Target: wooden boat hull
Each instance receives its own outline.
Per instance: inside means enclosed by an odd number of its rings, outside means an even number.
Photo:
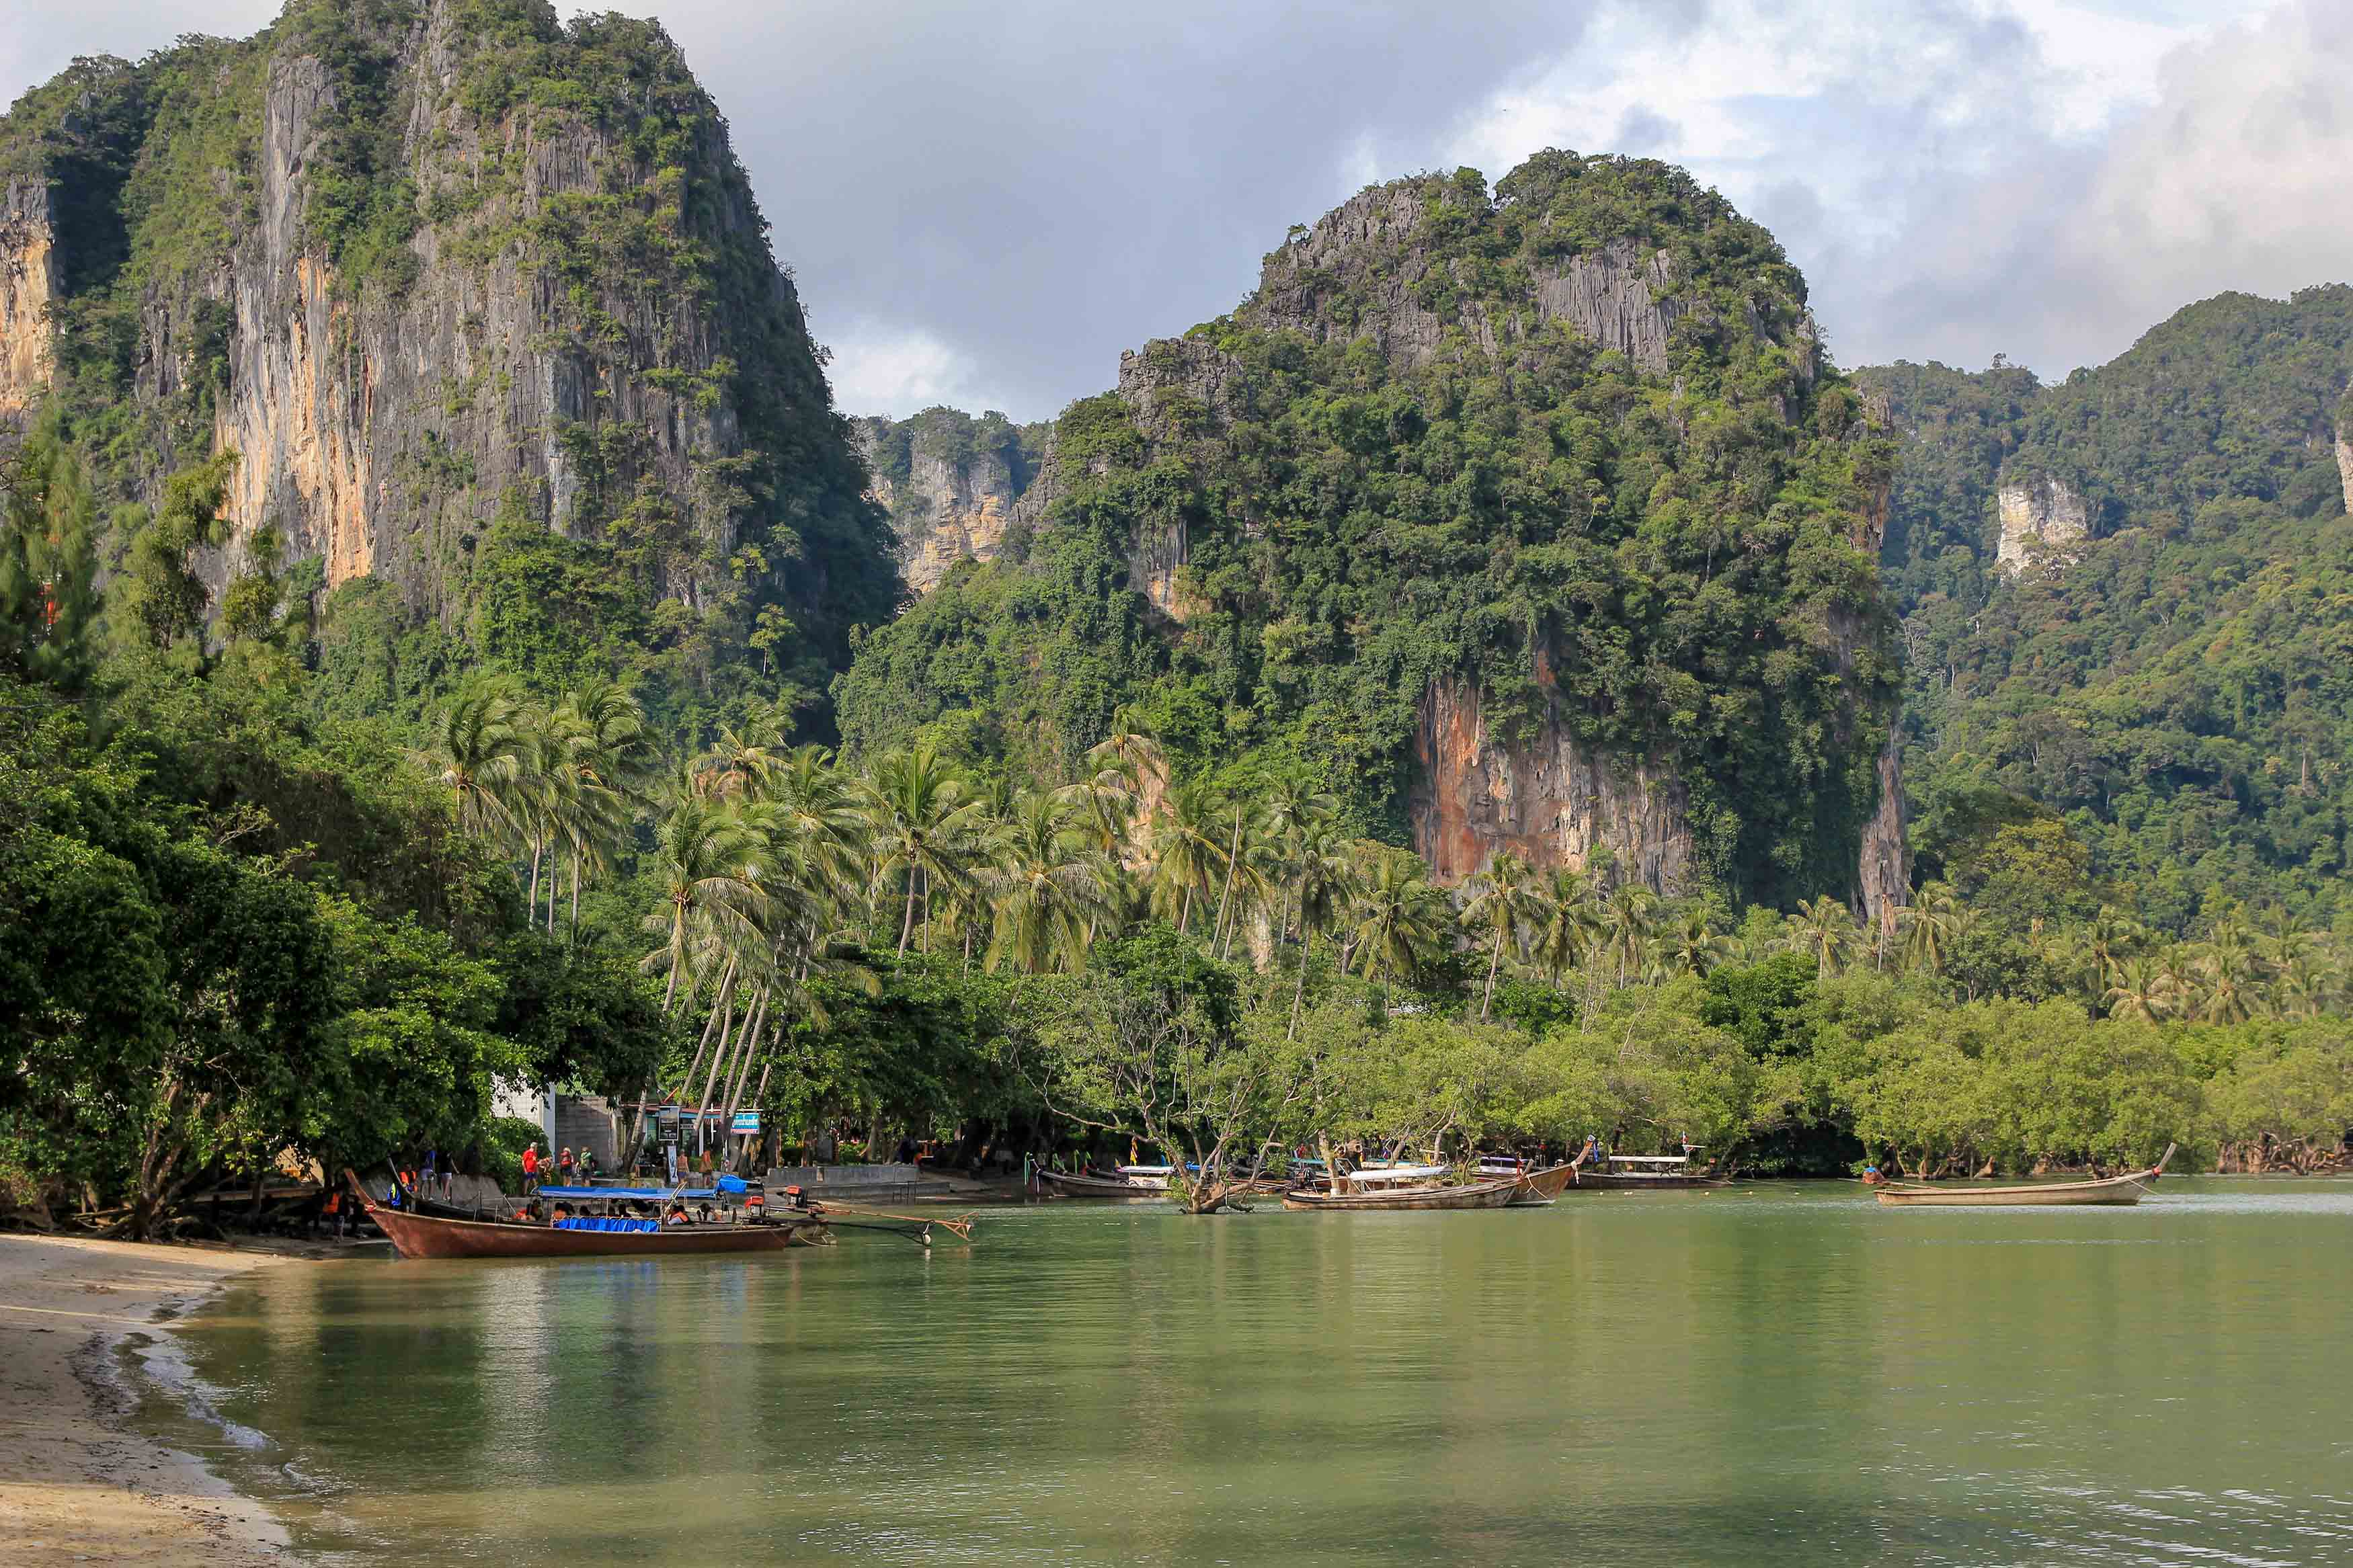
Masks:
[[[1907,1183],[1884,1184],[1874,1190],[1879,1203],[1889,1206],[2008,1207],[2080,1206],[2126,1206],[2137,1205],[2151,1185],[2159,1180],[2176,1148],[2170,1143],[2154,1168],[2098,1180],[1978,1188],[1940,1188]]]
[[[2044,1188],[2019,1187],[1940,1191],[1936,1190],[1882,1189],[1875,1194],[1880,1204],[1891,1206],[2011,1207],[2124,1205],[2137,1205],[2144,1193],[2138,1185],[2114,1187],[2086,1184],[2053,1184]]]
[[[1039,1180],[1050,1189],[1064,1196],[1135,1200],[1166,1199],[1170,1195],[1165,1187],[1155,1188],[1124,1180],[1044,1172],[1039,1173]]]
[[[1305,1212],[1390,1212],[1503,1208],[1509,1205],[1523,1182],[1517,1177],[1461,1186],[1343,1194],[1300,1192],[1287,1194],[1282,1200],[1285,1209]]]
[[[822,1222],[804,1220],[670,1227],[652,1232],[613,1232],[558,1229],[546,1225],[448,1218],[386,1209],[370,1201],[364,1209],[403,1258],[567,1258],[572,1257],[662,1257],[694,1254],[772,1252],[792,1246],[814,1245],[824,1229]]]
[[[1733,1184],[1729,1178],[1682,1174],[1651,1176],[1598,1171],[1581,1172],[1564,1192],[1633,1192],[1725,1188]]]
[[[1522,1173],[1516,1179],[1518,1184],[1510,1200],[1510,1205],[1535,1206],[1548,1204],[1558,1197],[1577,1173],[1577,1167],[1574,1163],[1552,1166],[1544,1170]]]

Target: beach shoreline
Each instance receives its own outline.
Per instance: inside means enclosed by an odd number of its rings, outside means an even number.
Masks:
[[[233,1280],[255,1270],[329,1253],[327,1248],[167,1246],[22,1235],[0,1235],[0,1540],[9,1542],[9,1561],[38,1564],[158,1564],[202,1562],[215,1568],[272,1568],[294,1561],[284,1528],[262,1503],[235,1491],[195,1458],[156,1441],[131,1426],[138,1394],[121,1375],[120,1350],[132,1336],[164,1337],[174,1321]]]

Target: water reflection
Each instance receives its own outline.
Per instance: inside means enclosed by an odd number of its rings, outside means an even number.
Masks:
[[[1568,1198],[1549,1211],[1187,1219],[1157,1209],[1056,1207],[988,1215],[979,1247],[929,1252],[868,1236],[823,1252],[647,1263],[358,1264],[278,1271],[234,1295],[193,1337],[225,1416],[271,1435],[273,1451],[232,1471],[324,1478],[286,1501],[301,1539],[368,1565],[483,1557],[518,1564],[752,1562],[1017,1563],[1820,1562],[2327,1563],[2353,1560],[2343,1338],[2353,1273],[2341,1242],[2353,1193],[2342,1185],[2168,1181],[2163,1201],[2124,1211],[1882,1211],[1848,1186]]]

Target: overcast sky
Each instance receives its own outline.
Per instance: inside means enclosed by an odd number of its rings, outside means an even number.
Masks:
[[[1497,178],[1538,147],[1626,152],[1681,162],[1775,230],[1805,272],[1833,354],[1848,366],[1905,356],[1981,367],[1999,351],[2052,377],[2111,356],[2179,305],[2230,288],[2279,296],[2308,283],[2353,279],[2353,0],[1196,0],[1185,6],[1092,0],[992,0],[986,5],[840,0],[641,0],[620,8],[660,16],[722,107],[850,412],[907,413],[940,400],[1036,419],[1113,382],[1119,352],[1224,311],[1254,282],[1261,253],[1368,181],[1467,163]],[[0,43],[0,97],[10,99],[83,51],[136,54],[189,30],[243,35],[268,22],[277,0],[13,0]]]

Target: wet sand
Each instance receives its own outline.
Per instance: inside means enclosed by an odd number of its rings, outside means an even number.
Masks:
[[[118,1372],[118,1347],[130,1336],[166,1333],[166,1323],[238,1274],[284,1262],[299,1253],[0,1235],[0,1560],[28,1564],[205,1564],[231,1568],[290,1563],[285,1534],[260,1504],[234,1493],[194,1458],[137,1434],[126,1422],[134,1404]]]

